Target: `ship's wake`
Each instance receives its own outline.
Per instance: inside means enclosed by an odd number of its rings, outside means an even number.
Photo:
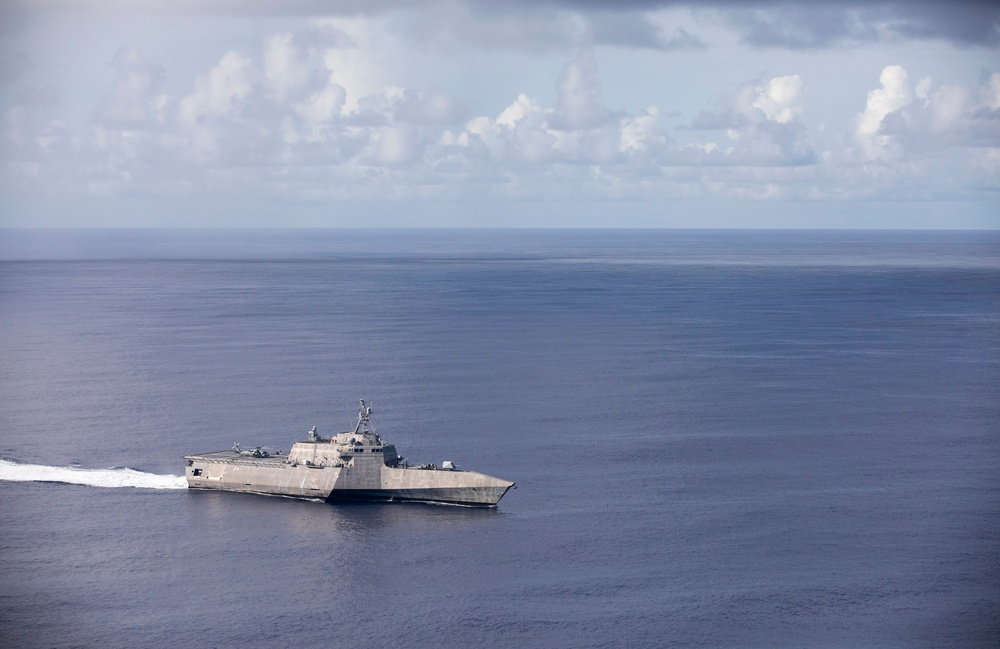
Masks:
[[[186,479],[182,476],[152,474],[128,468],[94,469],[86,469],[71,467],[61,467],[26,464],[0,458],[0,481],[33,482],[51,482],[107,488],[178,489],[187,489]]]

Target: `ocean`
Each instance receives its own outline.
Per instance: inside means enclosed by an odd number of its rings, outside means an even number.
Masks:
[[[6,647],[524,647],[971,648],[1000,646],[1000,234],[993,232],[378,230],[256,231],[7,231],[0,236],[0,645]],[[323,436],[353,427],[359,398],[372,402],[377,430],[413,463],[443,461],[517,482],[495,510],[413,504],[329,504],[272,497],[187,490],[182,479],[185,454],[259,445],[286,449],[315,425]]]

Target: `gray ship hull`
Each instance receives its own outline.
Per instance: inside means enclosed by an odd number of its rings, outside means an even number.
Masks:
[[[341,467],[291,464],[282,456],[263,458],[233,457],[231,450],[186,457],[188,463],[186,478],[190,488],[241,492],[323,500],[330,502],[347,501],[406,501],[444,503],[469,506],[494,507],[514,483],[475,472],[426,468],[395,468],[387,466]]]

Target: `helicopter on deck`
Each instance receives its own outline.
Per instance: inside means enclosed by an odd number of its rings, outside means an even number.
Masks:
[[[268,450],[264,447],[257,446],[252,449],[246,450],[240,449],[240,442],[234,442],[233,447],[229,450],[238,453],[242,456],[258,458],[267,458],[272,456],[272,454],[277,455],[281,455],[281,451],[274,452],[273,449]]]

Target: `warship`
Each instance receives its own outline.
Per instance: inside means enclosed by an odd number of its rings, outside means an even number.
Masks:
[[[352,432],[341,432],[328,438],[320,437],[314,425],[305,441],[295,442],[287,454],[267,450],[261,447],[245,450],[237,443],[229,450],[187,456],[186,478],[189,488],[231,491],[323,500],[328,502],[349,501],[411,501],[494,508],[510,488],[516,486],[513,482],[470,471],[459,470],[453,462],[444,461],[440,467],[433,464],[412,466],[396,452],[395,446],[382,440],[371,421],[372,407],[361,399],[357,424]]]

